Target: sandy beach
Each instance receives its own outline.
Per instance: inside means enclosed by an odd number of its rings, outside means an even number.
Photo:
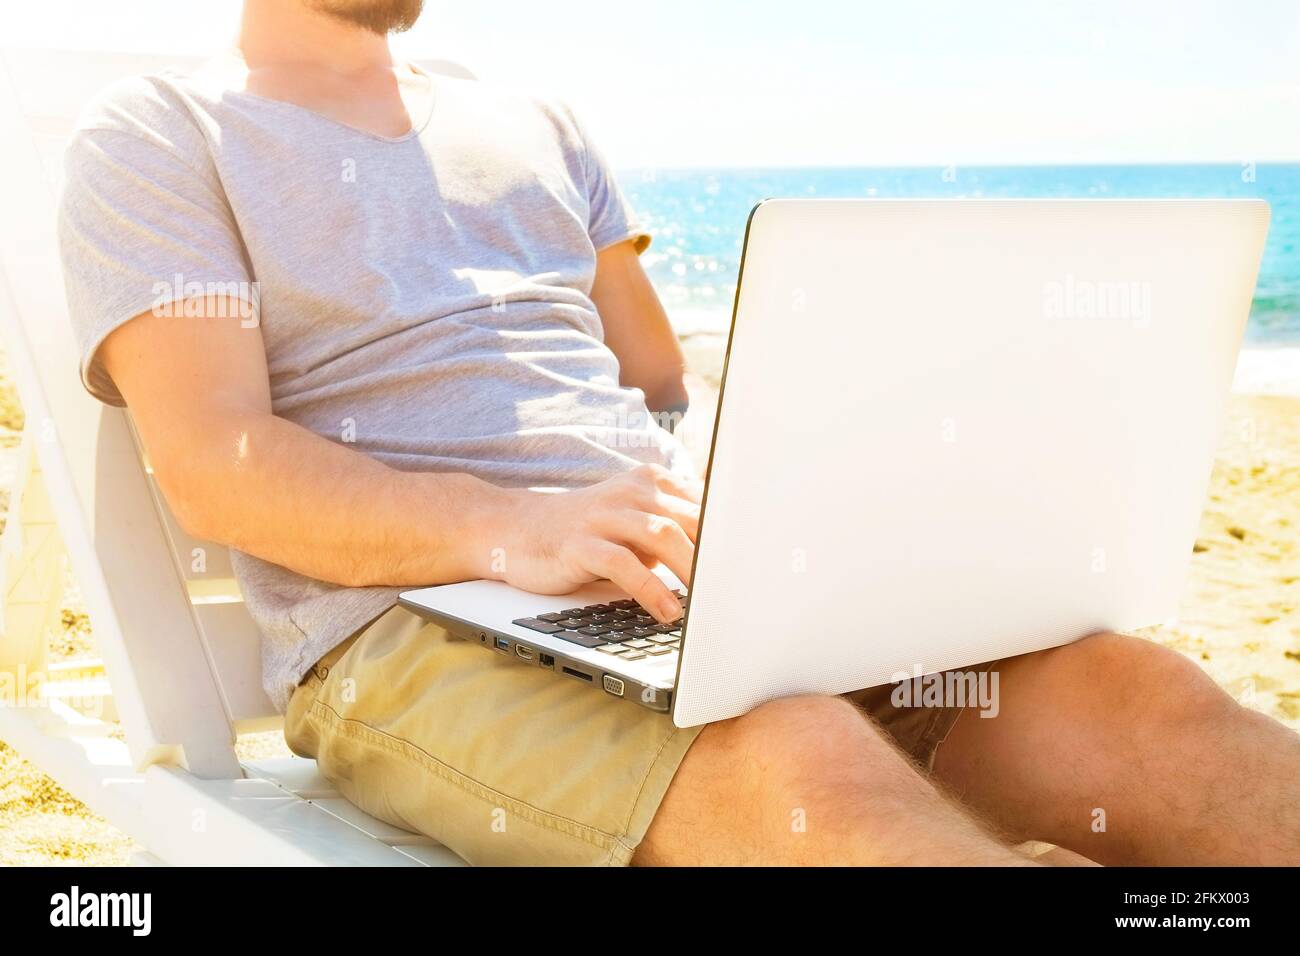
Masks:
[[[1300,368],[1294,349],[1244,354],[1217,457],[1183,602],[1177,620],[1141,633],[1190,657],[1238,700],[1300,731],[1300,430]],[[10,748],[0,744],[0,864],[123,864],[133,849],[130,839],[95,816]],[[721,335],[698,334],[683,340],[691,375],[692,409],[685,439],[700,462],[706,457],[724,345]],[[68,580],[62,632],[50,652],[63,660],[93,654],[93,630],[81,609],[74,581]],[[15,444],[22,420],[12,388],[0,367],[0,450]],[[261,756],[287,751],[275,734],[241,740],[241,750]],[[8,507],[8,489],[0,489],[0,507]]]

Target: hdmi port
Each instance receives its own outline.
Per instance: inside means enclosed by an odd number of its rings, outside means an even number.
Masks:
[[[532,662],[535,658],[532,650],[521,644],[515,643],[514,648],[516,656],[523,660]]]
[[[562,666],[562,672],[572,677],[574,677],[587,682],[593,682],[593,677],[589,674],[587,674],[567,666]]]

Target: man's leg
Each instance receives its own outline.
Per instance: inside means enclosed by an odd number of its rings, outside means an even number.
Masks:
[[[1300,737],[1275,721],[1240,706],[1194,664],[1176,653],[1145,640],[1109,634],[1000,663],[1000,713],[990,720],[971,710],[963,714],[936,756],[935,776],[962,800],[1019,839],[1047,840],[1106,864],[1300,864]]]
[[[766,703],[743,717],[706,726],[685,756],[633,861],[640,865],[854,865],[1027,865],[1029,861],[1009,848],[967,812],[943,796],[856,706],[837,697],[796,697]]]

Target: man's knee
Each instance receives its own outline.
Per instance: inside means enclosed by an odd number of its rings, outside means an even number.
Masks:
[[[872,780],[879,784],[911,769],[880,732],[851,702],[832,696],[798,696],[766,702],[743,716],[709,725],[696,739],[672,782],[636,862],[690,862],[689,857],[681,857],[684,832],[700,847],[727,845],[726,859],[785,859],[805,841],[796,839],[814,819],[822,830],[841,817],[847,800],[857,803],[870,797],[863,787]],[[671,843],[672,853],[666,856],[664,842]]]
[[[793,782],[806,789],[830,787],[868,768],[884,779],[891,764],[902,770],[909,767],[887,735],[854,704],[840,696],[804,695],[778,699],[761,705],[741,717],[711,725],[709,732],[713,749],[744,761],[744,772],[766,787],[779,787]]]
[[[695,740],[672,783],[658,816],[672,818],[683,812],[695,819],[709,818],[739,823],[738,816],[754,817],[744,824],[759,830],[780,829],[801,813],[833,813],[844,800],[862,801],[864,782],[886,783],[892,775],[909,772],[909,766],[864,713],[842,697],[800,696],[767,702],[739,717],[708,725]]]
[[[1148,640],[1111,633],[1101,633],[1050,652],[1057,659],[1053,662],[1058,682],[1067,683],[1072,691],[1066,698],[1081,702],[1096,719],[1114,721],[1129,725],[1157,722],[1181,724],[1188,721],[1228,716],[1238,706],[1197,665],[1180,654]]]
[[[801,695],[777,699],[760,705],[742,716],[714,724],[709,729],[721,746],[748,750],[767,760],[783,764],[801,760],[816,761],[858,740],[869,730],[863,715],[852,703],[840,697],[817,695]]]

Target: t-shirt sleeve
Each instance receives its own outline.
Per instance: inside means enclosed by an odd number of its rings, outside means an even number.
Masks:
[[[582,140],[584,164],[589,211],[588,233],[595,248],[599,250],[628,239],[634,240],[637,253],[644,252],[651,242],[651,235],[636,216],[621,190],[603,155],[593,142],[583,126],[574,119]]]
[[[58,229],[69,313],[80,351],[82,382],[92,395],[109,404],[124,405],[123,398],[99,360],[98,349],[112,331],[144,312],[164,310],[184,299],[209,294],[233,295],[255,307],[255,296],[245,253],[233,216],[213,172],[169,146],[117,129],[85,129],[75,134],[65,154],[63,187],[60,199]]]

